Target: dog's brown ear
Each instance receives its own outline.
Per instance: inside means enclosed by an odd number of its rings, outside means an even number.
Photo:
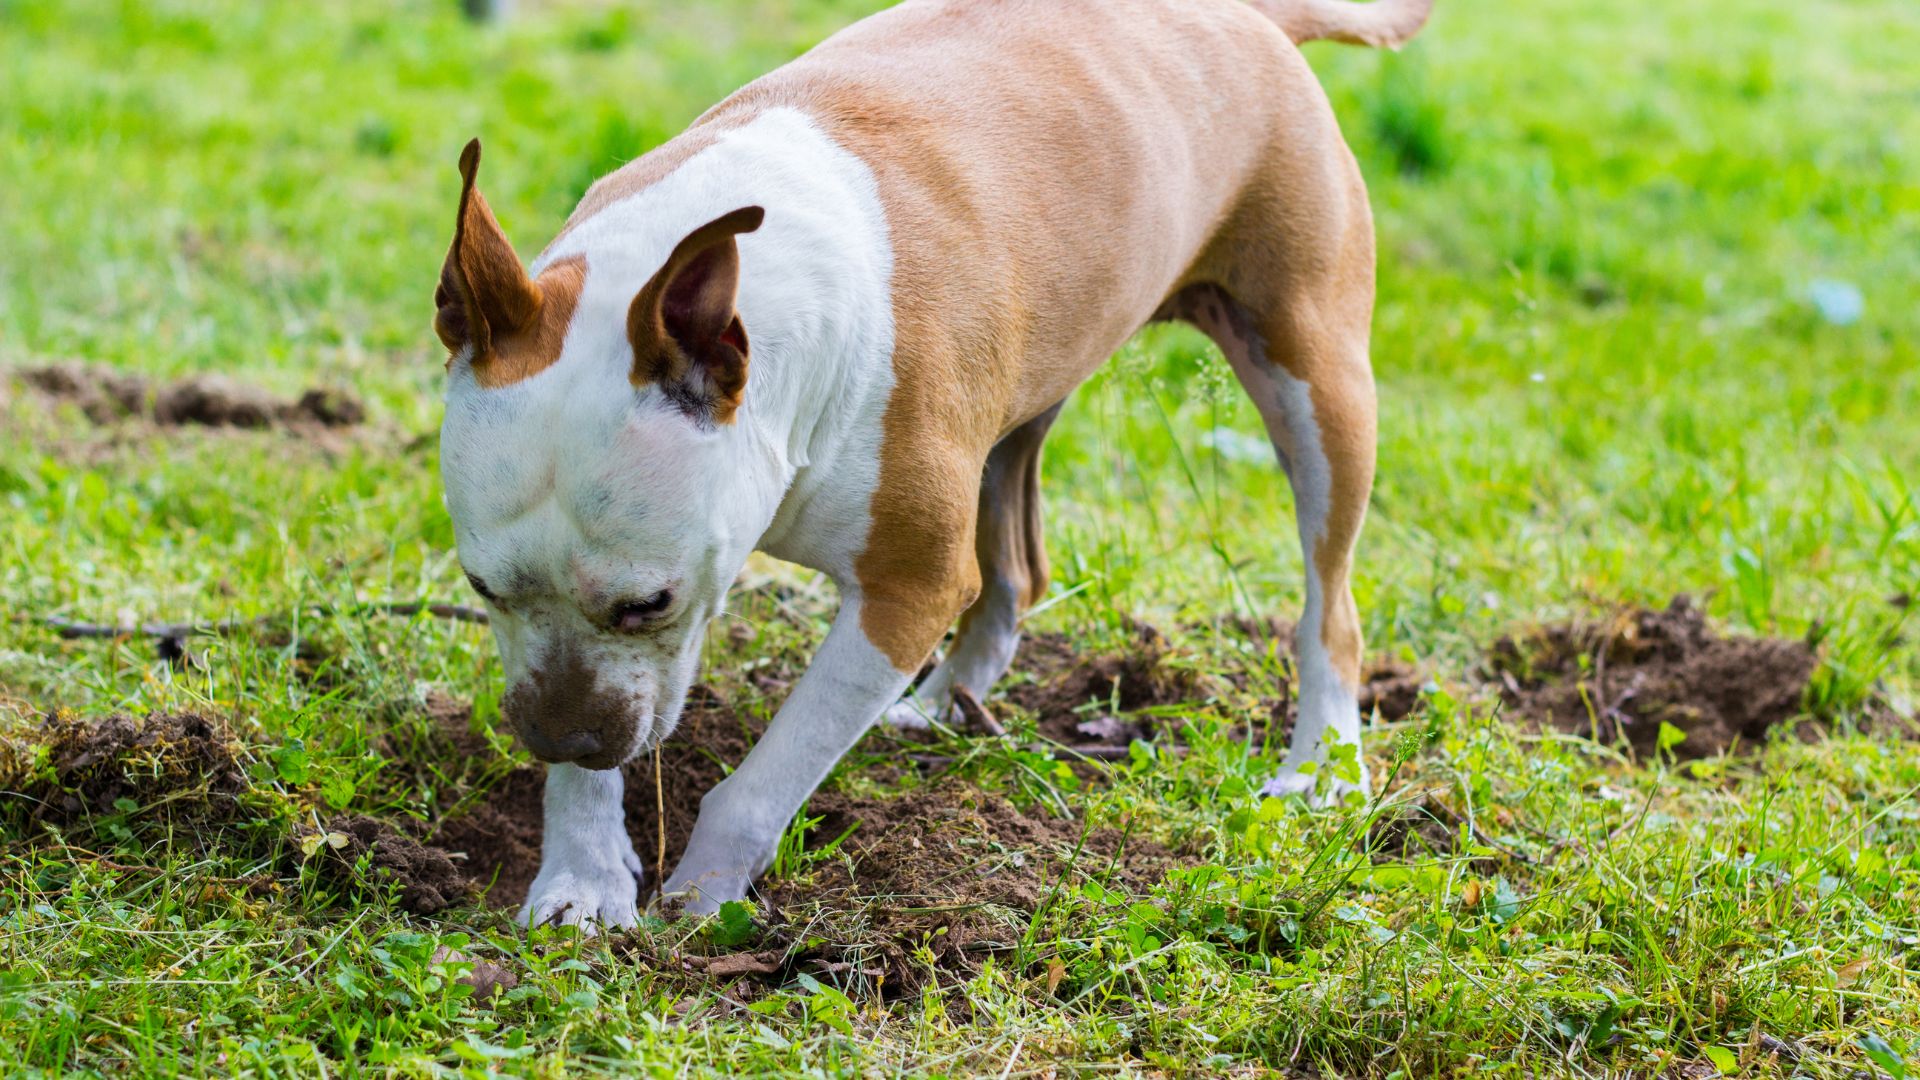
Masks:
[[[476,368],[490,359],[495,339],[512,337],[527,330],[537,318],[541,302],[540,288],[530,279],[475,183],[482,149],[477,138],[466,145],[459,162],[463,183],[455,232],[435,293],[436,308],[435,331],[453,354],[471,345]]]
[[[764,219],[764,210],[756,205],[735,210],[698,228],[680,242],[659,271],[637,294],[628,312],[628,334],[634,350],[634,364],[630,377],[636,387],[657,383],[674,403],[697,419],[718,423],[730,423],[745,394],[750,347],[736,306],[740,264],[736,235],[756,230]]]

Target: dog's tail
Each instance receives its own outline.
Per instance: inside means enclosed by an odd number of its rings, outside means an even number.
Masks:
[[[1356,3],[1349,0],[1251,0],[1252,6],[1275,21],[1296,44],[1323,39],[1364,46],[1397,48],[1413,38],[1426,23],[1432,8],[1432,0],[1375,0],[1365,3]]]

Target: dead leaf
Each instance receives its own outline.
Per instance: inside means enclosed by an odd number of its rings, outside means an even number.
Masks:
[[[738,953],[715,956],[686,956],[681,959],[683,967],[690,971],[703,972],[715,978],[728,978],[749,975],[770,975],[779,973],[783,966],[783,955],[778,951],[771,950],[754,953]]]
[[[1066,973],[1065,964],[1057,957],[1049,960],[1046,976],[1046,989],[1049,994],[1054,993],[1062,982]]]
[[[1130,734],[1130,725],[1116,717],[1108,714],[1101,714],[1095,718],[1077,723],[1074,729],[1092,738],[1109,743],[1125,742]]]
[[[518,977],[508,969],[488,961],[471,957],[458,951],[442,946],[435,951],[430,960],[435,964],[465,963],[471,965],[470,970],[456,977],[456,981],[473,987],[475,1000],[489,1003],[499,994],[518,986]]]

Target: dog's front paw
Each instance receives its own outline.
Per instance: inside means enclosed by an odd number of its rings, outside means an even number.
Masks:
[[[589,937],[601,929],[623,929],[638,925],[638,884],[643,875],[643,865],[629,843],[614,858],[597,857],[570,851],[544,860],[518,918],[523,927],[551,924],[577,926]]]
[[[734,872],[716,871],[699,874],[689,874],[677,871],[662,891],[664,897],[680,906],[680,910],[687,915],[702,916],[716,913],[724,903],[746,899],[750,882],[745,875]]]
[[[1287,799],[1302,799],[1315,810],[1344,805],[1351,793],[1366,794],[1366,786],[1329,776],[1325,785],[1320,782],[1320,770],[1303,772],[1292,766],[1283,766],[1282,771],[1267,781],[1260,790],[1260,796]]]

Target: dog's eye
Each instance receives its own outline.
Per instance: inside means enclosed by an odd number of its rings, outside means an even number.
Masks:
[[[673,601],[671,590],[664,590],[644,600],[624,602],[615,608],[613,616],[614,629],[623,632],[631,632],[641,629],[656,619],[670,607]]]
[[[479,596],[487,601],[498,604],[500,599],[492,592],[483,579],[469,572],[466,577],[470,585]]]

